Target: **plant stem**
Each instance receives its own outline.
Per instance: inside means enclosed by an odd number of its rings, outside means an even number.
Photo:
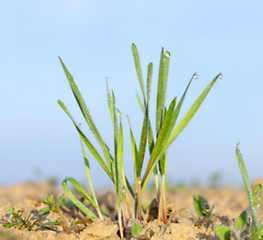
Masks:
[[[129,198],[127,185],[125,177],[124,170],[122,170],[122,172],[123,186],[124,192],[122,193],[124,198],[125,199],[128,206],[128,209],[130,218],[131,218],[135,217],[133,215],[132,207],[130,203],[130,198]]]
[[[165,175],[163,174],[162,176],[160,192],[159,199],[159,205],[158,216],[158,220],[159,222],[163,221],[166,225],[167,221],[166,210],[166,202],[165,185]]]
[[[142,219],[142,200],[141,185],[141,177],[137,177],[137,204],[138,216],[138,220],[141,221]]]

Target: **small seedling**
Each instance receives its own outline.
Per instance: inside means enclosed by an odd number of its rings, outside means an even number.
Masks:
[[[216,225],[214,228],[215,231],[220,240],[232,240],[230,239],[236,240],[240,240],[248,237],[247,234],[244,233],[244,231],[247,225],[248,219],[248,215],[246,210],[244,211],[243,211],[235,221],[233,230],[229,227],[222,225]]]
[[[209,227],[214,216],[213,211],[214,206],[213,205],[211,209],[210,206],[207,200],[202,196],[198,194],[194,194],[193,197],[193,202],[194,208],[198,216],[197,218],[192,212],[191,214],[195,220],[195,226],[200,227],[203,225],[204,225],[207,227]]]
[[[132,236],[135,237],[139,235],[142,231],[142,227],[140,223],[139,222],[135,222],[132,227],[131,233],[132,231]]]
[[[258,207],[261,199],[262,189],[262,188],[261,184],[257,184],[254,188],[253,190],[252,190],[247,171],[242,156],[238,147],[239,143],[238,142],[236,149],[236,155],[243,180],[247,193],[248,197],[250,216],[251,214],[250,226],[249,237],[250,235],[250,240],[256,240],[261,239],[262,235],[262,228],[260,223],[258,219],[257,210]]]
[[[140,221],[146,221],[142,209],[142,196],[151,175],[154,173],[159,209],[158,217],[159,221],[167,222],[165,197],[165,183],[167,152],[169,147],[181,133],[188,124],[204,101],[217,79],[221,78],[223,74],[218,74],[208,85],[196,100],[191,107],[176,126],[176,122],[186,95],[193,79],[197,78],[197,73],[193,74],[178,104],[176,104],[177,98],[175,97],[167,107],[166,104],[166,95],[169,65],[170,59],[170,53],[162,49],[161,54],[158,81],[156,107],[155,134],[151,125],[149,110],[153,67],[152,63],[148,64],[147,73],[146,91],[145,89],[139,56],[137,48],[133,43],[132,48],[135,66],[142,94],[142,98],[137,94],[136,96],[143,114],[143,119],[139,144],[137,146],[132,130],[131,124],[127,115],[130,130],[130,134],[132,154],[134,163],[134,186],[133,189],[125,174],[123,164],[123,133],[121,113],[115,106],[116,102],[114,91],[110,91],[107,83],[107,95],[114,136],[114,151],[111,151],[107,143],[106,144],[98,130],[86,104],[72,76],[60,58],[59,58],[75,98],[90,130],[96,139],[101,149],[103,156],[97,150],[79,126],[62,101],[58,101],[59,104],[72,121],[80,136],[82,149],[84,155],[86,170],[92,196],[91,198],[87,193],[74,178],[69,177],[65,179],[62,184],[64,191],[71,201],[93,221],[100,217],[103,221],[103,218],[94,193],[91,180],[89,163],[85,148],[86,147],[98,162],[115,185],[118,198],[118,219],[121,237],[123,238],[123,227],[125,222],[122,199],[126,201],[128,208],[129,218],[136,218]],[[97,216],[92,212],[72,194],[67,185],[68,181],[72,183],[83,196],[90,202],[97,212]],[[144,175],[142,172],[146,154],[147,142],[148,142],[150,156]],[[159,189],[158,169],[158,167],[161,175],[161,185]],[[131,204],[130,195],[135,203],[134,208]]]
[[[25,230],[31,231],[41,224],[41,222],[42,216],[34,220],[31,219],[32,213],[31,211],[26,218],[23,215],[24,211],[22,210],[17,210],[16,212],[15,208],[12,208],[7,211],[7,213],[12,215],[12,217],[11,222],[4,219],[2,220],[4,221],[3,226],[7,228],[11,228],[12,227],[16,228],[20,230],[27,229]]]
[[[42,213],[46,216],[50,214],[50,212],[54,212],[55,213],[59,216],[56,221],[52,222],[46,222],[40,225],[41,227],[53,225],[58,225],[62,227],[64,232],[71,233],[70,227],[65,219],[62,214],[59,207],[63,198],[63,195],[60,197],[58,201],[55,201],[53,195],[48,193],[47,198],[46,198],[41,201],[49,207],[42,208],[37,212]]]
[[[247,171],[243,158],[238,147],[239,143],[238,142],[236,149],[236,155],[238,162],[239,167],[242,177],[246,190],[248,198],[250,218],[248,222],[247,211],[243,211],[240,215],[235,222],[234,229],[231,229],[228,227],[220,225],[215,227],[215,231],[221,240],[228,240],[233,239],[238,240],[243,239],[248,236],[250,240],[259,240],[263,239],[263,231],[262,224],[258,221],[257,209],[259,205],[261,198],[262,190],[262,186],[259,184],[256,185],[253,190],[252,190]],[[249,235],[242,235],[247,224],[249,228]]]

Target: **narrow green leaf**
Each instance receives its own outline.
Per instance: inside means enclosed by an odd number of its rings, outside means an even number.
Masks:
[[[152,77],[153,71],[153,65],[151,62],[148,66],[147,81],[147,105],[149,109],[150,96],[151,92],[151,90]]]
[[[138,152],[135,139],[134,138],[134,137],[130,121],[128,115],[125,116],[127,117],[130,129],[130,133],[131,147],[133,157],[134,163],[137,167],[138,156]]]
[[[141,175],[142,168],[144,160],[145,153],[147,141],[148,123],[148,113],[145,113],[144,119],[143,122],[143,126],[142,126],[140,142],[138,155],[138,159],[136,169],[137,177],[140,177]]]
[[[86,172],[92,196],[94,205],[94,207],[96,210],[101,219],[102,221],[103,219],[98,203],[93,186],[91,178],[90,170],[90,166],[87,154],[85,150],[84,143],[83,145],[83,141],[84,140],[80,139],[81,141],[81,145],[83,153],[85,165]]]
[[[168,148],[179,135],[184,129],[190,121],[197,111],[203,102],[214,84],[217,80],[217,79],[221,77],[221,74],[218,74],[210,83],[197,99],[188,111],[184,116],[175,129],[169,138],[164,150]]]
[[[243,158],[238,147],[239,145],[239,143],[238,142],[236,149],[236,155],[238,162],[238,163],[243,180],[245,187],[247,191],[248,199],[249,203],[249,207],[251,215],[250,235],[250,239],[253,240],[257,240],[259,239],[261,228],[260,230],[260,225],[257,214],[256,208],[253,203],[253,198],[252,191],[248,175]]]
[[[117,171],[118,175],[117,179],[118,179],[117,183],[118,187],[118,205],[119,209],[121,207],[121,203],[122,187],[122,180],[121,182],[122,176],[121,178],[123,167],[123,135],[122,122],[120,112],[118,112],[118,113],[120,120],[119,134],[118,139],[118,145],[117,162]]]
[[[93,221],[97,220],[97,217],[81,202],[75,197],[69,189],[67,183],[67,181],[71,182],[78,191],[94,206],[94,202],[93,201],[86,192],[79,184],[75,179],[71,177],[68,177],[63,180],[62,185],[63,188],[65,193],[74,204]]]
[[[113,124],[114,122],[114,113],[115,109],[114,108],[114,104],[110,91],[108,86],[108,82],[106,78],[107,95],[108,102],[108,106],[109,108],[112,121]]]
[[[193,79],[197,76],[197,73],[194,73],[187,86],[179,102],[176,107],[175,112],[174,110],[172,121],[170,125],[171,130],[169,131],[172,131],[174,127],[176,122],[182,106],[186,95],[191,84]]]
[[[144,107],[144,106],[140,97],[136,91],[136,96],[139,104],[142,111],[145,112]]]
[[[231,229],[228,227],[221,225],[217,225],[213,227],[215,228],[214,229],[216,234],[220,239],[221,240],[230,240]]]
[[[76,84],[75,83],[73,78],[64,64],[60,57],[59,58],[63,68],[66,75],[72,91],[78,104],[81,111],[86,121],[99,144],[101,148],[105,158],[108,165],[110,165],[111,161],[106,147],[104,142],[92,118],[84,100]]]
[[[61,107],[69,117],[72,121],[80,135],[85,144],[88,148],[89,150],[93,155],[97,161],[102,167],[104,170],[109,176],[113,181],[113,179],[112,174],[105,163],[100,155],[95,148],[88,139],[82,131],[76,122],[71,114],[62,101],[58,100],[58,102]]]
[[[143,191],[154,168],[159,160],[160,160],[161,156],[157,159],[157,155],[158,157],[160,152],[163,148],[163,147],[166,143],[169,136],[170,136],[169,127],[175,106],[176,102],[176,98],[174,98],[169,107],[167,112],[158,137],[151,154],[150,159],[147,166],[146,171],[143,177],[142,184],[142,191]]]
[[[163,105],[165,97],[164,88],[164,49],[162,48],[160,59],[159,72],[158,83],[157,94],[156,111],[156,133],[158,133],[160,128],[160,124],[162,113],[163,107],[164,107]]]
[[[146,102],[145,92],[143,82],[142,72],[141,67],[139,55],[137,48],[135,44],[132,44],[132,50],[135,64],[136,70],[138,77],[139,82],[143,96],[144,102]]]

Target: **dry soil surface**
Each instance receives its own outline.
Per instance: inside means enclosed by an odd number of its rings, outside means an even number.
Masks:
[[[196,189],[177,190],[167,195],[167,206],[168,224],[159,224],[155,217],[157,209],[153,202],[150,210],[147,214],[149,222],[143,226],[143,230],[137,238],[131,236],[129,226],[132,225],[133,220],[127,220],[126,239],[163,239],[167,240],[174,239],[180,240],[181,239],[188,240],[201,239],[214,240],[218,239],[213,230],[213,226],[219,224],[223,224],[227,226],[233,226],[234,219],[244,210],[248,208],[247,196],[244,190],[232,188],[194,188]],[[37,210],[46,206],[40,201],[46,197],[47,193],[52,193],[57,199],[62,193],[62,191],[47,183],[39,184],[25,183],[9,187],[0,187],[0,240],[6,239],[13,240],[37,240],[42,239],[55,240],[85,240],[83,239],[96,240],[104,239],[111,240],[115,240],[119,239],[117,222],[110,221],[110,220],[87,223],[81,227],[79,232],[66,233],[60,226],[53,226],[45,228],[40,228],[33,231],[3,228],[2,224],[7,221],[11,221],[12,216],[6,211],[13,207],[17,210],[24,210],[24,217],[32,210],[33,217],[37,217]],[[215,215],[210,225],[195,226],[195,221],[189,211],[194,212],[192,198],[194,194],[200,194],[206,198],[211,206],[215,206],[213,212]],[[113,191],[107,190],[98,193],[98,198],[101,206],[108,209],[112,215],[116,214],[116,197]],[[80,211],[73,207],[63,208],[62,210],[65,217],[70,223],[77,219],[84,217]],[[54,214],[50,214],[44,221],[54,221],[58,217]],[[261,221],[263,218],[263,204],[261,203],[258,212]],[[148,194],[143,201],[148,201],[154,197]],[[150,230],[153,235],[149,237]]]

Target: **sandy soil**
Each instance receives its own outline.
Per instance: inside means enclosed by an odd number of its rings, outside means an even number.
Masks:
[[[182,239],[186,240],[201,239],[214,240],[218,239],[213,230],[213,225],[222,224],[232,226],[234,220],[242,211],[248,207],[246,192],[243,190],[231,188],[201,188],[199,189],[176,190],[167,196],[167,206],[168,224],[158,224],[158,220],[154,219],[157,209],[153,202],[151,209],[147,216],[150,220],[143,228],[142,232],[137,238],[133,238],[128,227],[132,225],[132,220],[127,220],[128,226],[126,232],[126,239],[164,239],[168,240],[173,239]],[[26,217],[28,213],[33,210],[33,217],[37,215],[37,210],[45,206],[41,201],[48,193],[52,193],[57,199],[63,192],[55,187],[47,183],[39,184],[28,183],[26,184],[20,184],[10,187],[0,187],[0,240],[6,239],[13,240],[36,240],[40,239],[57,240],[85,240],[83,239],[96,240],[104,239],[111,240],[120,239],[118,235],[118,224],[109,220],[90,223],[86,223],[78,232],[66,233],[60,226],[37,229],[33,231],[21,230],[12,228],[8,229],[1,225],[7,220],[11,220],[11,215],[7,214],[7,210],[13,207],[18,210],[23,210]],[[192,200],[193,194],[200,194],[206,198],[211,206],[214,206],[214,212],[215,216],[210,226],[203,226],[199,227],[195,226],[193,217],[188,211],[194,212]],[[102,208],[107,208],[112,214],[116,214],[116,198],[115,193],[109,190],[98,193],[98,198]],[[74,220],[75,217],[80,218],[84,217],[82,213],[75,208],[63,208],[63,215],[67,218],[69,222]],[[258,211],[260,220],[263,220],[263,204],[261,204]],[[58,217],[54,214],[50,214],[45,221],[53,221]],[[146,201],[153,198],[148,194],[143,201]],[[150,230],[154,232],[153,236],[149,237]]]

